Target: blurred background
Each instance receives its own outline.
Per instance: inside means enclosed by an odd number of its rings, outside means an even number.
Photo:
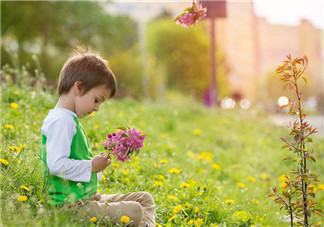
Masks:
[[[119,86],[118,97],[130,97],[141,100],[165,101],[168,95],[174,96],[178,95],[189,96],[209,106],[215,104],[210,102],[209,97],[211,80],[211,18],[206,18],[189,28],[184,28],[174,22],[174,18],[187,7],[191,6],[192,1],[152,1],[53,1],[19,2],[9,1],[1,2],[1,67],[7,64],[17,67],[25,65],[32,74],[36,69],[44,74],[49,85],[55,87],[62,66],[74,48],[80,45],[93,48],[103,55],[108,61],[118,80]],[[226,1],[225,17],[215,18],[214,28],[215,54],[217,102],[221,108],[247,108],[256,107],[274,113],[278,113],[278,105],[284,105],[290,95],[288,91],[283,91],[275,70],[289,53],[294,57],[301,57],[305,55],[309,58],[309,68],[305,71],[310,83],[306,86],[301,84],[304,94],[305,108],[316,115],[323,114],[323,1],[265,1]]]

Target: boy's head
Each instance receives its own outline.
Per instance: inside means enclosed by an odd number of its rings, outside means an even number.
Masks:
[[[116,91],[117,84],[116,79],[109,67],[107,61],[98,55],[92,52],[81,50],[67,60],[62,69],[60,74],[58,86],[58,92],[59,96],[68,93],[73,86],[78,82],[78,87],[81,91],[81,95],[85,94],[93,88],[102,85],[109,91],[109,99],[115,95]]]

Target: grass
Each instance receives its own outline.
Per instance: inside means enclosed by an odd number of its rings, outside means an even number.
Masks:
[[[269,117],[261,111],[235,109],[231,110],[209,109],[194,101],[175,93],[170,93],[165,103],[149,102],[141,102],[130,99],[112,99],[101,105],[100,112],[81,120],[90,140],[94,154],[102,152],[104,147],[100,144],[105,140],[107,133],[114,132],[116,127],[129,125],[141,130],[147,135],[145,146],[138,157],[124,164],[116,161],[104,171],[105,180],[100,182],[100,193],[125,193],[133,191],[146,191],[152,194],[156,203],[156,223],[163,226],[289,226],[289,221],[285,216],[267,195],[271,193],[271,186],[281,187],[279,177],[294,167],[293,163],[282,161],[288,151],[279,149],[283,145],[279,138],[287,136],[288,129],[274,126]],[[4,80],[1,85],[1,159],[8,161],[7,165],[1,163],[1,226],[102,226],[100,222],[93,223],[58,209],[47,204],[39,162],[39,148],[42,122],[49,110],[54,107],[58,97],[53,89],[43,88],[40,83],[33,86],[28,85],[33,80],[24,69],[13,69],[3,68]],[[323,139],[314,138],[313,149],[319,154],[323,155]],[[317,189],[317,199],[320,207],[324,205],[322,182],[315,185]],[[323,165],[319,162],[311,165],[310,169],[319,174],[323,173]],[[316,216],[311,216],[314,224],[324,221]],[[18,200],[19,196],[27,196],[27,200],[22,202]],[[178,214],[174,209],[181,204]],[[27,186],[28,192],[19,186]],[[11,81],[14,74],[17,82]],[[10,105],[15,102],[18,106]]]

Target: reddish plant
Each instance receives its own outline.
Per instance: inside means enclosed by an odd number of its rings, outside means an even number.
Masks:
[[[281,194],[281,196],[275,186],[273,189],[274,194],[267,195],[270,197],[277,197],[273,200],[280,206],[280,210],[284,208],[290,217],[291,227],[295,224],[298,226],[310,226],[315,225],[310,222],[311,214],[315,214],[322,216],[323,211],[316,207],[314,188],[310,185],[315,182],[319,182],[319,175],[308,169],[308,162],[311,161],[315,162],[317,157],[322,157],[314,153],[313,149],[309,149],[307,145],[313,142],[311,135],[317,132],[316,128],[313,128],[306,120],[306,114],[302,108],[302,93],[299,89],[298,82],[302,79],[307,85],[308,79],[303,74],[308,64],[308,58],[306,57],[292,59],[290,55],[288,55],[287,60],[283,61],[283,64],[276,69],[276,73],[281,75],[280,81],[284,84],[283,88],[288,88],[296,94],[296,101],[290,101],[289,104],[279,107],[282,108],[289,108],[288,115],[297,115],[297,119],[293,123],[289,123],[288,128],[291,130],[287,138],[280,138],[285,144],[281,147],[293,152],[293,156],[288,156],[283,159],[292,161],[297,164],[296,169],[291,169],[290,172],[291,176],[285,174],[286,181]]]

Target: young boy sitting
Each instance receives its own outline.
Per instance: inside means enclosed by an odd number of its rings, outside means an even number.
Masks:
[[[110,156],[104,152],[98,155],[93,156],[87,136],[79,120],[95,111],[99,111],[99,106],[107,99],[113,97],[116,91],[117,83],[115,78],[106,61],[96,54],[82,51],[69,58],[62,69],[59,77],[58,90],[59,99],[54,109],[50,110],[42,126],[42,140],[40,152],[42,172],[47,189],[50,202],[55,205],[72,208],[78,208],[78,213],[86,216],[83,218],[103,217],[114,226],[121,222],[121,217],[126,216],[130,219],[129,226],[155,226],[155,205],[151,194],[144,192],[137,192],[124,194],[104,195],[98,194],[98,176],[111,162]]]

